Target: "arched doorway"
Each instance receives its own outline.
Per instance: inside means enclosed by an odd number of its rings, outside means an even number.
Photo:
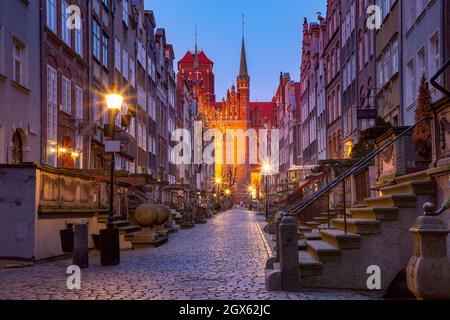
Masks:
[[[12,164],[19,164],[23,162],[23,142],[22,137],[19,131],[20,130],[16,130],[13,135],[12,140],[12,158],[11,160]]]

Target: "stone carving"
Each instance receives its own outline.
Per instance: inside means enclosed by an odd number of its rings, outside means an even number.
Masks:
[[[414,238],[414,254],[407,267],[407,282],[409,290],[415,295],[417,299],[450,299],[450,261],[447,255],[447,246],[446,239],[450,231],[440,217],[430,215],[435,211],[434,205],[430,203],[425,203],[424,208],[426,215],[418,217],[415,224],[410,230]]]

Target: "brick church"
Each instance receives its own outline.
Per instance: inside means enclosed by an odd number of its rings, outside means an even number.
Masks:
[[[202,97],[198,97],[199,104],[207,104],[206,108],[210,108],[216,115],[215,127],[219,128],[224,132],[228,129],[241,129],[245,132],[249,129],[270,129],[276,127],[275,104],[274,100],[267,102],[250,102],[250,96],[251,84],[248,70],[244,34],[242,38],[241,53],[239,73],[237,77],[237,87],[234,83],[221,101],[217,103],[214,85],[213,61],[209,59],[203,51],[198,52],[196,43],[194,52],[188,51],[178,63],[178,81],[189,79],[197,86]],[[250,156],[249,149],[249,138],[245,142],[245,164],[241,164],[237,159],[238,149],[243,147],[234,138],[234,164],[215,164],[215,177],[221,177],[225,186],[232,184],[231,189],[235,203],[236,202],[249,200],[249,186],[258,189],[258,195],[261,190],[261,161],[258,154],[258,164],[249,164]],[[224,136],[222,159],[227,159],[225,148],[226,144]],[[216,147],[216,161],[220,152]],[[199,106],[200,112],[206,106]],[[213,176],[210,181],[215,181]]]

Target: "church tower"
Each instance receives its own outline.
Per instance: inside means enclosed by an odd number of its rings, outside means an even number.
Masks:
[[[250,78],[248,74],[247,62],[246,55],[245,47],[244,30],[244,19],[242,22],[243,29],[242,32],[242,41],[241,52],[240,67],[239,74],[237,78],[237,83],[239,95],[239,112],[238,114],[239,120],[246,121],[250,121]]]

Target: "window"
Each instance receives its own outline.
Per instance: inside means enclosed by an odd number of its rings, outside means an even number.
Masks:
[[[386,17],[390,11],[390,2],[392,1],[388,0],[383,0],[384,4],[383,13],[383,17]]]
[[[58,164],[56,162],[57,158],[56,156],[57,152],[57,88],[57,71],[49,65],[47,67],[47,144],[46,161],[48,165],[55,166]]]
[[[420,80],[422,76],[427,74],[426,71],[426,61],[425,50],[426,49],[422,48],[418,51],[417,56],[417,75],[416,79]]]
[[[100,98],[98,92],[97,94],[97,90],[94,90],[93,95],[92,110],[92,120],[96,122],[99,126],[100,124]]]
[[[122,56],[122,73],[125,79],[128,80],[129,76],[129,59],[127,50],[124,48],[123,47]]]
[[[75,109],[76,107],[75,113],[75,117],[78,119],[83,119],[83,90],[79,86],[75,86]]]
[[[69,114],[71,114],[71,81],[67,78],[63,76],[62,79],[62,87],[61,92],[62,90],[62,95],[61,110]]]
[[[331,62],[331,77],[334,78],[335,74],[335,65],[336,59],[335,52],[333,49],[331,56],[332,57]]]
[[[369,31],[366,30],[364,34],[364,45],[365,49],[364,56],[364,63],[367,63],[369,60],[369,49],[371,45],[369,43]]]
[[[436,73],[440,66],[440,52],[439,41],[439,37],[438,33],[437,33],[433,35],[429,41],[429,69],[430,75],[434,75]]]
[[[123,0],[123,7],[122,5],[123,9],[123,21],[126,26],[128,26],[128,20],[129,16],[128,7],[128,2],[127,0]]]
[[[83,55],[83,24],[81,21],[78,27],[79,28],[75,28],[75,52],[82,57]]]
[[[392,76],[393,76],[398,73],[399,69],[399,58],[398,43],[398,39],[395,39],[392,43]]]
[[[377,60],[377,85],[379,90],[381,90],[382,89],[384,84],[383,81],[384,81],[383,76],[383,68],[382,61],[381,56],[379,60]]]
[[[47,107],[48,105],[47,112],[47,139],[55,141],[57,140],[57,110],[56,105],[57,107],[57,71],[49,65],[47,67]]]
[[[363,68],[365,64],[365,59],[364,61],[365,55],[363,42],[361,34],[358,43],[359,48],[358,51],[358,58],[359,70],[360,72]]]
[[[84,149],[83,142],[83,136],[79,135],[77,135],[75,139],[75,149],[78,151],[79,155],[79,156],[74,159],[74,164],[75,168],[79,169],[83,169],[83,147]]]
[[[61,3],[61,33],[62,39],[67,45],[71,46],[71,31],[68,26],[67,22],[69,18],[68,6],[67,2],[64,0]]]
[[[130,75],[130,80],[132,87],[135,87],[135,60],[131,58],[130,59],[129,63]]]
[[[103,34],[102,37],[102,46],[103,66],[107,68],[108,68],[108,59],[109,43],[109,39],[107,35]]]
[[[390,47],[388,46],[385,51],[384,56],[384,67],[383,72],[384,78],[383,84],[385,84],[389,81],[390,77]]]
[[[94,19],[93,28],[93,54],[96,59],[100,62],[101,62],[101,29],[99,23],[95,20]]]
[[[406,88],[406,102],[408,106],[414,102],[415,82],[415,77],[414,62],[412,58],[407,64],[406,77],[407,81],[405,82],[407,83]]]
[[[13,81],[19,84],[24,85],[24,57],[23,59],[24,53],[24,49],[22,45],[17,42],[14,41],[13,44],[12,61],[13,59]]]
[[[46,21],[47,27],[55,33],[57,32],[56,13],[56,0],[47,0],[46,3]]]
[[[114,51],[115,51],[115,67],[120,73],[121,69],[121,44],[119,40],[119,39],[116,38],[115,41]]]

